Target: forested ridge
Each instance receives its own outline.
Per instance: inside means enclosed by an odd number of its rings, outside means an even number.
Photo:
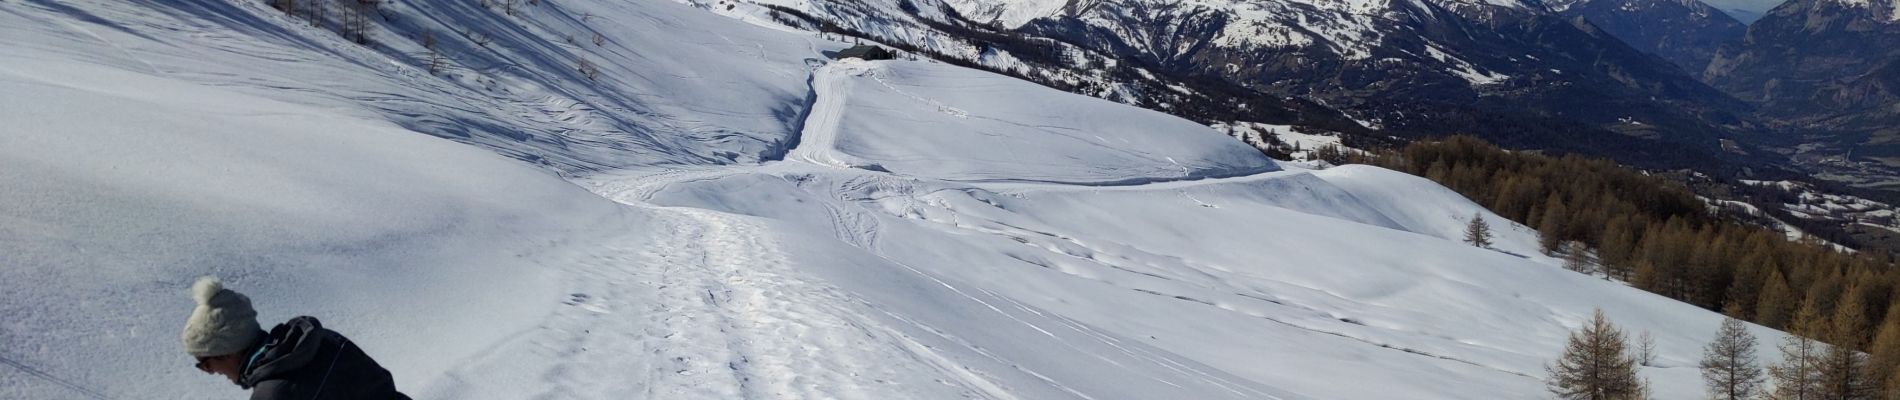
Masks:
[[[1425,177],[1457,191],[1502,216],[1538,229],[1545,253],[1560,254],[1571,240],[1593,249],[1604,277],[1623,280],[1638,288],[1758,324],[1869,352],[1867,378],[1882,383],[1883,393],[1900,393],[1900,306],[1900,273],[1887,252],[1848,253],[1820,240],[1789,240],[1784,233],[1722,216],[1682,185],[1601,159],[1507,151],[1471,136],[1455,136],[1435,141],[1417,141],[1402,148],[1355,154],[1323,152],[1337,161],[1372,164]]]

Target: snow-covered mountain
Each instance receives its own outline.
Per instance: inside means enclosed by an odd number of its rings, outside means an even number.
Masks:
[[[1531,398],[1545,395],[1541,375],[1569,331],[1600,307],[1629,329],[1654,333],[1660,357],[1644,371],[1661,399],[1700,397],[1695,361],[1721,316],[1612,282],[1567,271],[1537,252],[1534,234],[1427,180],[1362,165],[1315,170],[1273,161],[1212,129],[1168,115],[930,60],[832,61],[822,55],[849,45],[777,23],[769,9],[639,0],[518,3],[420,0],[387,3],[374,20],[373,46],[362,46],[260,2],[78,0],[0,4],[0,116],[10,123],[0,141],[0,226],[0,399],[214,398],[241,395],[223,379],[194,372],[176,337],[191,304],[184,288],[199,275],[216,274],[251,297],[266,324],[307,313],[346,334],[395,373],[397,385],[418,399],[620,398],[1367,399]],[[1498,227],[1497,249],[1474,248],[1456,240],[1474,214]],[[427,37],[443,57],[434,74]],[[1781,334],[1755,327],[1765,342]]]
[[[1705,71],[1708,82],[1756,105],[1764,116],[1800,137],[1805,150],[1824,149],[1812,158],[1868,158],[1881,173],[1861,173],[1833,167],[1824,175],[1849,176],[1858,181],[1882,182],[1891,180],[1900,164],[1890,161],[1900,150],[1893,142],[1900,134],[1900,69],[1900,2],[1889,0],[1795,0],[1780,5],[1750,27],[1743,43],[1724,49]]]
[[[1511,144],[1602,153],[1608,146],[1579,141],[1618,141],[1619,133],[1702,147],[1720,135],[1718,125],[1745,125],[1737,102],[1591,25],[1561,16],[1538,4],[1508,1],[1240,2],[1221,0],[1170,2],[1127,0],[1095,2],[1089,8],[1031,23],[1026,29],[1065,40],[1091,44],[1174,72],[1212,76],[1268,92],[1316,99],[1393,131],[1473,131]],[[1468,121],[1520,121],[1531,118],[1548,131],[1476,132],[1488,129]]]
[[[1874,72],[1889,64],[1900,48],[1900,2],[1889,0],[1798,0],[1785,3],[1751,26],[1743,43],[1722,53],[1706,72],[1711,82],[1748,100],[1762,102],[1769,114],[1780,117],[1812,113],[1820,110],[1851,111],[1867,108],[1882,108],[1880,99],[1850,93],[1848,82],[1879,85],[1881,76]]]
[[[1556,0],[1545,3],[1562,14],[1581,17],[1636,48],[1666,58],[1690,74],[1699,75],[1722,46],[1741,41],[1748,27],[1728,14],[1698,0]]]
[[[931,48],[952,39],[948,55],[986,61],[1002,55],[1037,70],[1104,80],[1108,86],[1159,78],[1171,90],[1138,90],[1101,96],[1207,121],[1240,119],[1362,133],[1361,137],[1426,136],[1452,131],[1481,135],[1511,146],[1602,154],[1645,164],[1710,167],[1722,164],[1716,139],[1757,133],[1746,105],[1698,81],[1694,76],[1578,18],[1562,15],[1537,2],[1457,0],[1351,1],[1111,0],[1066,2],[994,0],[846,0],[787,5],[882,41]],[[1326,113],[1287,110],[1286,104],[1260,104],[1259,98],[1313,102],[1351,117],[1358,126],[1327,124]],[[1178,91],[1220,99],[1210,112],[1172,93]],[[1115,68],[1138,68],[1138,78],[1112,74]],[[1095,94],[1094,85],[1083,85],[1078,92]]]
[[[1724,51],[1708,68],[1708,80],[1743,99],[1759,102],[1762,111],[1770,116],[1823,125],[1846,125],[1850,127],[1874,127],[1892,116],[1891,104],[1896,98],[1889,87],[1894,87],[1894,60],[1900,53],[1900,3],[1889,0],[1796,0],[1775,8],[1748,29],[1748,39]]]

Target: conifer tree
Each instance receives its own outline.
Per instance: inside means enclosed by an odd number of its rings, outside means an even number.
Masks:
[[[1869,374],[1873,378],[1882,380],[1881,390],[1888,399],[1900,398],[1900,382],[1893,378],[1900,378],[1900,306],[1889,307],[1889,310],[1870,347]]]
[[[1631,282],[1637,288],[1652,292],[1669,296],[1666,292],[1666,278],[1665,273],[1662,268],[1655,262],[1648,259],[1642,259],[1637,262],[1637,267],[1634,277]]]
[[[1768,269],[1775,268],[1769,262],[1765,250],[1759,249],[1742,258],[1736,268],[1734,277],[1726,291],[1723,310],[1728,316],[1745,320],[1751,320],[1761,295],[1760,293],[1766,283]]]
[[[1622,331],[1607,319],[1606,315],[1600,309],[1595,312],[1591,321],[1570,335],[1565,351],[1555,363],[1547,368],[1550,377],[1547,382],[1550,391],[1560,398],[1570,400],[1629,400],[1640,399],[1646,392],[1646,386],[1637,376],[1637,360],[1626,352],[1628,344]]]
[[[1816,332],[1824,331],[1830,317],[1834,314],[1846,288],[1842,286],[1841,278],[1837,275],[1826,275],[1809,285],[1802,301],[1804,305],[1812,304],[1822,325]]]
[[[1587,256],[1587,249],[1583,243],[1578,241],[1570,241],[1565,243],[1564,268],[1569,270],[1585,274],[1594,274],[1596,270],[1595,266],[1590,263]]]
[[[1770,368],[1770,375],[1774,378],[1776,389],[1771,397],[1776,400],[1822,400],[1823,390],[1819,365],[1824,351],[1821,347],[1825,345],[1810,337],[1815,333],[1822,322],[1813,304],[1804,304],[1792,329],[1778,348],[1785,354],[1783,360]]]
[[[1862,335],[1865,308],[1851,301],[1844,301],[1836,306],[1836,310],[1822,337],[1832,343],[1825,346],[1818,368],[1822,385],[1822,396],[1827,399],[1848,400],[1872,399],[1874,385],[1868,374],[1867,355],[1858,349],[1863,342]],[[1859,289],[1855,288],[1848,291],[1850,297]]]
[[[1896,391],[1900,391],[1900,368],[1896,368],[1885,380],[1885,387],[1888,388],[1884,398],[1888,400],[1900,400],[1900,393],[1896,393]]]
[[[1629,216],[1612,218],[1606,225],[1598,249],[1600,263],[1604,268],[1606,274],[1617,279],[1629,280],[1634,272],[1634,265],[1631,260],[1635,252],[1636,241]]]
[[[1706,204],[1687,188],[1664,178],[1617,166],[1613,161],[1506,151],[1474,138],[1460,136],[1438,141],[1415,142],[1400,149],[1353,153],[1352,162],[1367,162],[1427,177],[1492,208],[1497,215],[1538,229],[1540,250],[1554,256],[1572,239],[1594,250],[1594,264],[1610,278],[1626,280],[1636,287],[1777,329],[1790,329],[1802,304],[1811,303],[1823,320],[1830,320],[1839,304],[1852,303],[1865,307],[1860,337],[1864,351],[1878,352],[1871,344],[1887,310],[1900,303],[1900,270],[1883,251],[1841,252],[1821,239],[1790,240],[1780,231],[1735,221],[1708,212]],[[1867,292],[1852,297],[1841,294],[1856,285],[1868,286]],[[1883,367],[1867,377],[1877,382],[1888,368]],[[1831,342],[1835,339],[1808,334],[1811,339]],[[1822,235],[1838,236],[1841,232],[1817,232]],[[1760,194],[1742,190],[1744,197]]]
[[[1565,228],[1564,221],[1569,217],[1569,213],[1560,197],[1553,193],[1546,202],[1541,220],[1538,225],[1541,250],[1546,254],[1555,254],[1564,238]]]
[[[1746,308],[1739,303],[1735,302],[1728,302],[1721,311],[1726,317],[1745,320],[1745,318],[1749,312]]]
[[[1777,269],[1770,271],[1757,302],[1757,307],[1755,313],[1757,323],[1773,328],[1786,330],[1792,321],[1796,299],[1781,272]]]
[[[1474,246],[1484,248],[1489,248],[1493,245],[1492,240],[1493,236],[1489,225],[1482,216],[1482,213],[1474,213],[1466,229],[1464,241]]]
[[[1756,340],[1742,321],[1734,318],[1726,318],[1714,340],[1707,345],[1700,365],[1703,377],[1711,399],[1722,400],[1751,400],[1763,394],[1764,374],[1756,358]]]
[[[1432,181],[1449,183],[1450,166],[1441,159],[1432,163],[1425,171],[1425,176]]]

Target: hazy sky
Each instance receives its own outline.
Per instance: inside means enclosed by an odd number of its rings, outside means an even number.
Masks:
[[[1782,0],[1702,0],[1703,2],[1722,9],[1740,9],[1762,13],[1782,3]]]

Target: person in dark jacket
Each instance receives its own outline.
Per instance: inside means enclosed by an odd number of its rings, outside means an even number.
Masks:
[[[391,375],[350,340],[339,333],[324,328],[316,318],[305,316],[294,318],[265,332],[260,329],[248,297],[224,287],[216,277],[203,277],[192,286],[197,305],[187,322],[182,337],[186,351],[197,359],[197,368],[207,373],[223,375],[242,388],[252,390],[251,400],[334,400],[350,399],[373,400],[406,400],[410,399],[396,390]]]

